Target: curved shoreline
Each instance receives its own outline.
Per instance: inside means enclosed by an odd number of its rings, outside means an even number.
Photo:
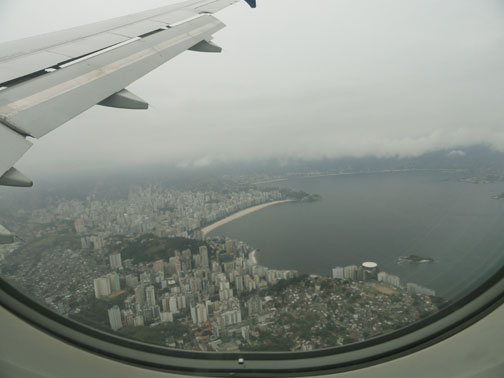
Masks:
[[[257,250],[253,250],[253,251],[249,253],[248,258],[251,264],[253,265],[257,265],[258,263],[257,256],[256,258]]]
[[[203,236],[205,236],[212,231],[217,228],[232,221],[267,207],[281,203],[294,202],[294,200],[282,200],[278,201],[269,202],[247,208],[239,211],[220,220],[205,227],[201,229]]]

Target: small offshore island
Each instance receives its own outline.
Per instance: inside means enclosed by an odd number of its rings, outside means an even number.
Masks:
[[[398,258],[398,262],[400,263],[402,262],[417,263],[430,263],[434,262],[434,259],[427,257],[422,257],[415,255],[410,255],[408,256],[402,256]]]
[[[504,192],[502,192],[502,193],[496,196],[494,196],[491,198],[498,200],[503,200],[504,198]]]

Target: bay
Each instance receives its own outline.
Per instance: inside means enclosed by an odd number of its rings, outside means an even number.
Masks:
[[[403,283],[413,282],[436,290],[437,294],[452,299],[467,293],[495,273],[504,263],[504,201],[497,201],[491,197],[504,191],[503,183],[475,184],[459,181],[457,174],[438,171],[363,174],[317,177],[300,177],[262,185],[274,187],[282,186],[322,195],[322,201],[306,203],[287,203],[268,207],[217,228],[209,236],[221,235],[246,242],[259,250],[257,256],[261,264],[274,269],[293,269],[309,274],[330,275],[332,267],[359,264],[365,261],[375,261],[381,270],[398,275]],[[412,254],[433,258],[436,262],[425,264],[398,263],[398,257]]]

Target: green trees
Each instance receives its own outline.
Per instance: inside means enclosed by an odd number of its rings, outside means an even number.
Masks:
[[[115,252],[120,252],[123,260],[132,258],[134,263],[147,262],[155,261],[161,259],[168,260],[168,258],[173,256],[173,252],[176,250],[182,251],[183,250],[189,249],[194,253],[198,252],[199,247],[206,244],[205,242],[196,240],[179,237],[157,237],[148,233],[133,240],[123,241],[120,246],[118,246]]]
[[[168,323],[167,322],[154,327],[144,326],[128,326],[121,328],[118,332],[123,336],[141,341],[160,345],[164,345],[167,338],[171,337],[180,338],[187,334],[189,331],[188,327],[178,322]]]

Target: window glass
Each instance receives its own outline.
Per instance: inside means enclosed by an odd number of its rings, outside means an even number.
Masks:
[[[503,81],[503,5],[497,1],[329,1],[295,2],[282,0],[260,3],[255,11],[240,3],[215,15],[229,26],[215,35],[214,41],[225,48],[221,54],[186,52],[127,88],[152,104],[148,112],[95,107],[38,141],[16,166],[36,182],[30,189],[0,187],[0,276],[55,313],[110,333],[176,349],[211,352],[274,351],[310,351],[356,343],[393,332],[427,318],[483,284],[504,263],[504,147],[502,95]],[[0,37],[5,41],[165,5],[165,1],[118,1],[69,4],[56,0],[45,2],[4,0],[0,6]]]

